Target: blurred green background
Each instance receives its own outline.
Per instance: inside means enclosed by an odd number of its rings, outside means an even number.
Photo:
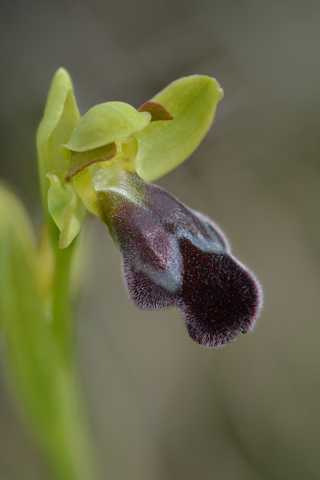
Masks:
[[[43,111],[51,79],[58,66],[65,66],[72,76],[81,113],[95,104],[111,100],[122,100],[138,107],[170,82],[182,76],[198,73],[216,77],[224,89],[225,97],[218,107],[214,125],[200,147],[187,162],[158,182],[192,208],[203,211],[217,222],[229,238],[234,254],[253,270],[263,285],[265,301],[261,319],[253,334],[244,335],[223,349],[208,350],[190,341],[178,311],[140,312],[127,299],[120,272],[120,257],[104,225],[92,218],[86,226],[90,233],[84,283],[75,327],[84,388],[102,479],[123,480],[247,480],[320,479],[320,352],[319,347],[320,325],[320,87],[320,2],[302,1],[115,0],[16,0],[3,4],[0,21],[1,55],[0,163],[1,177],[11,183],[30,211],[37,229],[41,222],[35,148],[35,132]],[[0,474],[13,480],[47,480],[45,466],[4,385],[3,369],[0,388]]]

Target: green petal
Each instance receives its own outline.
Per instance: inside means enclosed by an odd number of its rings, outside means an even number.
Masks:
[[[50,187],[48,193],[48,204],[49,212],[59,229],[60,230],[59,247],[64,248],[68,247],[79,231],[83,222],[85,214],[85,208],[83,203],[76,193],[72,185],[70,184],[66,184],[64,180],[65,172],[60,174],[51,173],[47,175],[50,181]]]
[[[69,137],[80,117],[73,91],[73,87],[71,79],[66,69],[60,68],[56,73],[52,81],[44,114],[37,133],[37,145],[39,168],[40,179],[44,208],[47,214],[47,194],[49,186],[49,182],[46,176],[48,172],[56,171],[67,170],[68,166],[65,160],[60,153],[60,145],[67,142]],[[50,227],[51,235],[53,233]]]
[[[107,102],[93,107],[80,119],[73,131],[68,141],[64,146],[68,150],[80,152],[97,148],[129,136],[138,131],[144,129],[151,119],[151,115],[147,112],[138,112],[135,108],[128,104],[121,102]]]
[[[139,149],[136,161],[136,171],[145,180],[151,181],[167,173],[184,161],[198,146],[212,124],[217,104],[223,97],[223,91],[216,80],[207,76],[194,75],[182,78],[174,82],[154,97],[151,101],[162,104],[175,118],[169,122],[153,122],[140,132],[135,134],[139,144]]]

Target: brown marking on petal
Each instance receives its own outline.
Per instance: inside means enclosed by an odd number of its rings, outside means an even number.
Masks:
[[[158,103],[150,101],[147,101],[138,108],[139,113],[140,112],[149,112],[151,115],[151,122],[156,121],[173,120],[174,118],[166,108],[162,105]]]
[[[109,161],[117,155],[117,146],[115,142],[113,142],[106,146],[86,152],[72,152],[71,159],[67,176],[65,177],[65,181],[68,182],[78,173],[90,165],[99,162]],[[101,154],[103,149],[103,157],[99,156],[99,152]],[[97,156],[95,158],[95,150]]]

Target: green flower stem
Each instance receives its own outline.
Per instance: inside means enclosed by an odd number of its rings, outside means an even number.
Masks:
[[[55,271],[53,295],[52,322],[52,329],[62,353],[63,357],[67,360],[72,358],[72,314],[70,292],[70,273],[72,257],[75,243],[74,241],[67,248],[63,249],[56,248],[55,253],[55,257],[56,261],[55,266]]]
[[[54,283],[52,330],[57,344],[60,349],[64,368],[64,373],[61,379],[61,385],[57,393],[57,404],[61,407],[59,420],[61,427],[60,435],[66,440],[61,445],[61,465],[55,463],[56,458],[60,456],[60,452],[54,452],[58,442],[54,442],[48,453],[53,459],[52,467],[55,472],[57,480],[95,480],[97,476],[94,466],[90,435],[87,428],[83,405],[81,401],[83,394],[78,377],[73,338],[73,320],[70,289],[70,278],[71,264],[75,246],[75,240],[68,248],[64,249],[57,248],[55,252],[56,264]],[[64,464],[67,456],[69,463]]]
[[[61,371],[60,382],[56,385],[57,389],[56,394],[56,403],[57,415],[50,436],[48,437],[47,454],[53,475],[56,480],[97,480],[98,476],[96,471],[90,436],[87,425],[81,400],[82,396],[82,392],[80,387],[76,370],[73,365],[69,365]]]

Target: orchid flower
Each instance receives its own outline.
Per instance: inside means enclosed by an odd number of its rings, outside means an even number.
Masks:
[[[41,166],[51,184],[48,190],[48,210],[60,230],[60,248],[67,247],[79,231],[84,217],[85,208],[105,222],[115,243],[122,253],[124,274],[128,292],[135,305],[143,309],[157,309],[175,306],[180,309],[189,334],[196,342],[209,347],[222,346],[240,334],[252,330],[261,309],[261,289],[253,274],[232,255],[228,241],[215,223],[206,216],[189,208],[163,189],[149,182],[165,174],[180,164],[196,149],[212,123],[217,103],[222,99],[223,92],[216,80],[206,76],[195,75],[175,81],[152,99],[137,109],[123,102],[108,102],[94,106],[80,118],[77,110],[70,78],[65,70],[60,69],[53,80],[48,102],[49,106],[39,130],[38,141]],[[43,135],[53,110],[59,110],[55,127],[49,138]],[[61,133],[61,143],[51,141]]]

